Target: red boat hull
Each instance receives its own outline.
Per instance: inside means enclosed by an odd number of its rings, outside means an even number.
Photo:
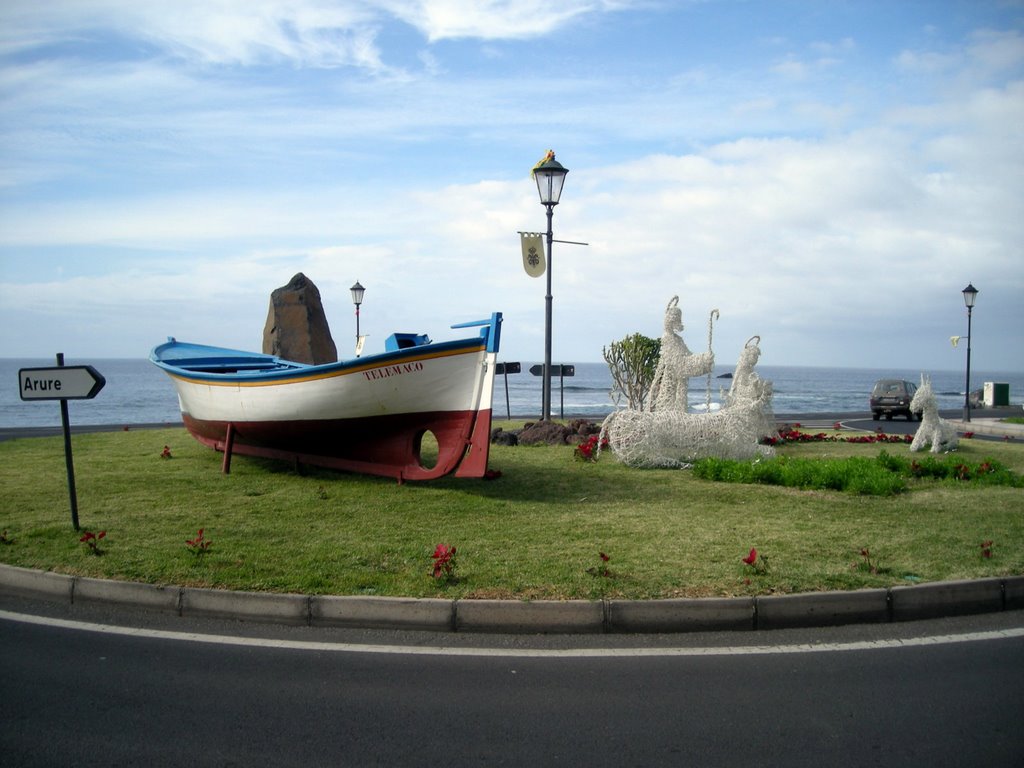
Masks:
[[[491,409],[476,411],[417,413],[339,420],[288,422],[267,421],[234,423],[197,420],[183,413],[183,421],[189,432],[202,443],[225,453],[224,469],[229,470],[231,454],[239,454],[295,461],[299,463],[408,480],[431,480],[453,472],[458,478],[482,477],[486,474],[490,443]],[[431,433],[437,444],[436,458],[431,451],[424,453],[424,437]]]

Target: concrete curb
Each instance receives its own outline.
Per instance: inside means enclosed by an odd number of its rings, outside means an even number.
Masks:
[[[72,595],[72,602],[90,602],[120,604],[168,612],[180,613],[180,604],[181,590],[176,587],[168,587],[132,582],[123,582],[83,577],[76,577],[73,581],[74,587]]]
[[[245,592],[236,592],[224,590],[187,588],[181,590],[181,616],[204,616],[258,621],[294,625],[309,625],[309,597],[296,594]]]
[[[761,629],[832,626],[856,623],[875,623],[891,621],[889,606],[889,589],[867,589],[847,592],[804,593],[761,597],[757,598],[757,626]]]
[[[1024,576],[1020,577],[1011,577],[1004,580],[1003,599],[1004,597],[1004,609],[1009,610],[1024,609]]]
[[[930,583],[905,587],[895,587],[890,590],[894,620],[903,621],[990,612],[1004,610],[1004,579],[986,579]]]
[[[75,581],[75,577],[53,573],[4,565],[0,565],[0,591],[20,596],[43,599],[62,599],[67,602],[72,602]]]
[[[456,621],[455,631],[501,633],[532,633],[577,634],[602,632],[604,625],[604,606],[602,602],[590,601],[517,601],[495,600],[460,600],[455,602]]]
[[[971,421],[965,421],[961,419],[947,419],[959,433],[971,432],[982,435],[1006,437],[1013,439],[1019,439],[1024,437],[1024,424],[1019,424],[1002,421],[998,418],[980,417],[973,417]],[[1014,414],[1018,416],[1024,416],[1024,411]]]
[[[395,597],[325,596],[311,597],[310,614],[310,624],[316,626],[326,626],[383,629],[406,629],[440,631],[452,631],[455,626],[455,602],[450,600],[431,598],[420,599]]]
[[[608,600],[606,631],[626,633],[677,633],[684,632],[753,630],[756,625],[756,600],[752,597],[740,598],[716,598],[690,599],[682,598],[644,601],[628,600]]]
[[[0,594],[69,603],[107,603],[172,613],[301,626],[394,629],[446,632],[582,634],[587,633],[679,633],[709,631],[744,631],[904,621],[1024,609],[1024,576],[941,582],[878,589],[730,598],[579,601],[454,600],[364,596],[315,596],[187,588],[77,577],[0,564]]]

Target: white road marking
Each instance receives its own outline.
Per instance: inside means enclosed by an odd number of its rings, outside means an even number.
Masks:
[[[1024,637],[1024,627],[969,633],[841,643],[799,644],[771,646],[602,648],[545,649],[383,645],[257,638],[115,626],[30,615],[0,610],[0,620],[119,636],[187,642],[302,651],[402,655],[522,658],[627,658],[650,657],[701,657],[866,651],[1012,639]]]

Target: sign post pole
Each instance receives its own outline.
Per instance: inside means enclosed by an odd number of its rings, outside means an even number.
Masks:
[[[69,417],[68,400],[61,398],[60,403],[62,425],[64,440],[65,456],[72,522],[75,531],[79,531],[80,527],[78,515],[77,497],[75,481]],[[64,353],[57,353],[56,362],[58,367],[64,367]]]
[[[518,374],[521,370],[521,366],[519,362],[496,363],[496,373],[504,376],[507,418],[511,419],[508,383],[508,374]]]

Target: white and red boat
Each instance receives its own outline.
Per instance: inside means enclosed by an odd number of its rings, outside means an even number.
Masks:
[[[197,440],[224,453],[223,470],[229,472],[232,453],[281,459],[406,480],[427,480],[454,473],[458,477],[484,477],[489,455],[494,370],[500,341],[501,313],[495,313],[487,320],[458,324],[451,328],[481,328],[476,336],[435,343],[421,334],[394,334],[387,339],[384,353],[327,364],[311,365],[288,361],[271,355],[179,342],[172,338],[152,350],[150,360],[169,375],[176,386],[184,425]],[[424,451],[426,437],[431,450]]]

